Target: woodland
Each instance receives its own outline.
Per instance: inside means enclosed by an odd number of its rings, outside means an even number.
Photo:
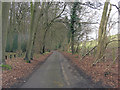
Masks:
[[[43,57],[45,57],[50,55],[52,51],[57,51],[63,53],[64,56],[67,57],[71,58],[73,62],[81,68],[84,67],[83,69],[90,74],[89,71],[93,72],[94,70],[95,69],[95,71],[103,73],[103,77],[102,77],[105,82],[109,82],[106,84],[113,86],[113,87],[117,87],[118,83],[116,76],[118,76],[118,69],[119,55],[118,50],[120,38],[119,40],[119,34],[113,35],[109,33],[116,27],[119,22],[113,18],[114,14],[112,15],[111,16],[112,7],[116,8],[118,14],[120,13],[118,6],[111,3],[110,4],[110,0],[102,1],[96,0],[90,1],[88,0],[84,2],[83,3],[82,0],[78,2],[46,2],[42,1],[38,2],[1,2],[0,5],[2,7],[0,10],[0,15],[2,15],[2,51],[2,60],[1,67],[6,70],[2,71],[8,73],[8,71],[12,70],[14,64],[17,58],[19,64],[30,64],[34,63],[34,58],[35,60],[37,56],[39,58],[43,55],[47,55]],[[113,82],[115,79],[115,82],[111,84],[111,83],[103,78],[104,77],[108,76],[108,78],[111,74]],[[90,36],[92,32],[94,32],[96,37],[97,38],[94,38]],[[96,29],[95,25],[99,26]],[[99,67],[100,68],[93,68],[95,67]],[[94,67],[92,68],[87,68],[89,67]],[[98,77],[96,76],[92,74],[93,76]],[[102,65],[101,68],[99,66]]]

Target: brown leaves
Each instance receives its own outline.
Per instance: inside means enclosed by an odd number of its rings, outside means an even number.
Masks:
[[[107,69],[108,67],[113,61],[111,59],[106,62],[101,62],[96,64],[96,66],[92,66],[93,63],[95,59],[94,58],[94,57],[87,56],[82,60],[79,62],[78,62],[80,58],[75,58],[75,55],[70,54],[65,52],[62,53],[67,57],[70,58],[70,59],[73,63],[74,64],[76,65],[81,69],[86,72],[86,74],[91,76],[94,82],[98,82],[98,81],[102,80],[104,85],[109,85],[113,87],[118,87],[118,63],[113,64],[112,67],[109,68],[109,71],[108,70],[106,71],[106,67]],[[110,73],[105,76],[105,72],[111,72]]]
[[[27,77],[34,69],[38,64],[39,63],[44,61],[46,57],[48,57],[51,53],[44,55],[40,55],[40,54],[36,56],[40,58],[36,58],[35,56],[34,60],[31,60],[31,63],[26,63],[24,59],[22,58],[18,58],[8,59],[6,60],[6,64],[11,65],[12,66],[12,70],[7,70],[9,71],[5,70],[7,71],[3,71],[2,78],[2,82],[3,88],[8,88],[16,82],[17,82],[21,79],[19,78]]]

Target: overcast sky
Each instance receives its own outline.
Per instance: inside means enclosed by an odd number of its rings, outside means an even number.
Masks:
[[[110,17],[113,16],[112,20],[115,21],[119,20],[118,19],[118,12],[116,8],[116,7],[113,6],[112,9]],[[99,25],[93,25],[96,27],[93,31],[93,33],[89,34],[89,36],[95,39],[96,38],[96,34],[98,34],[98,29]],[[117,24],[111,29],[110,34],[110,35],[114,35],[118,33],[118,24]],[[114,4],[118,6],[118,4],[119,0],[110,0],[111,4]],[[100,20],[101,20],[103,9],[102,9],[98,12],[100,15],[99,16]],[[100,1],[105,2],[107,0],[102,0]],[[105,6],[103,4],[102,8]],[[98,22],[100,22],[99,20]]]

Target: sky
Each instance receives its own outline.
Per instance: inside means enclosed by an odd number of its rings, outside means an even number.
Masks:
[[[110,17],[113,16],[112,19],[112,21],[117,21],[118,19],[118,10],[116,9],[117,8],[113,6],[112,8]],[[98,35],[98,33],[99,25],[94,25],[95,29],[94,28],[93,33],[89,34],[90,37],[96,39],[96,37],[97,39],[96,34]],[[118,24],[116,24],[111,30],[109,35],[114,35],[118,33]],[[114,4],[118,6],[118,4],[119,0],[110,0],[111,4]],[[100,18],[98,22],[100,22],[102,15],[103,9],[102,9],[98,12],[100,14],[99,17]],[[105,2],[107,0],[102,0],[100,1]],[[103,4],[102,8],[104,7],[104,6]]]
[[[114,19],[115,17],[118,21],[118,9],[117,11],[116,7],[112,7],[111,15],[112,13],[113,15],[116,11],[116,14],[114,15]],[[113,28],[115,29],[111,30],[111,34],[117,34],[118,32],[118,24]],[[118,7],[118,4],[119,0],[111,0],[111,3],[117,5]]]

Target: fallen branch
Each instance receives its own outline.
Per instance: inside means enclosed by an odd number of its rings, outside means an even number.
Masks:
[[[81,60],[82,60],[88,55],[89,55],[90,52],[94,50],[97,46],[94,47],[90,50],[83,56]]]
[[[93,64],[91,65],[94,66],[106,56],[104,55],[99,59],[95,60]]]
[[[97,46],[94,47],[85,54],[80,60],[82,60],[88,55],[89,55],[90,52],[94,50]],[[108,45],[109,44],[115,41],[120,41],[120,40],[114,40],[110,41],[106,43],[106,48]]]

